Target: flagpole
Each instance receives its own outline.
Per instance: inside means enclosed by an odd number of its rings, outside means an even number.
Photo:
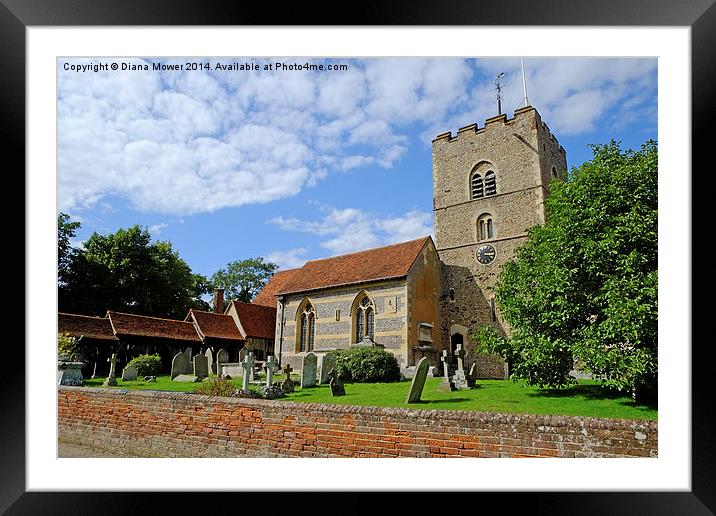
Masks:
[[[527,91],[526,81],[525,77],[524,62],[522,58],[521,59],[521,63],[522,79],[523,83],[524,99],[525,107],[529,106]]]

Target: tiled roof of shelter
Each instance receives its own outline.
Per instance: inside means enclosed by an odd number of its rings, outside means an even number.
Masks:
[[[245,332],[247,337],[275,339],[276,309],[277,308],[242,302],[232,300],[231,303],[235,306],[239,319],[241,325]]]
[[[295,269],[289,280],[284,283],[276,294],[287,294],[338,286],[405,277],[420,252],[431,237],[424,237],[419,239],[406,242],[325,259],[308,261],[301,269]]]
[[[295,274],[301,271],[301,268],[278,271],[272,276],[270,280],[252,302],[255,305],[261,305],[276,308],[277,304],[276,297],[277,293],[282,290],[285,285],[292,279]]]
[[[74,337],[82,337],[103,340],[111,340],[116,341],[117,339],[113,332],[110,321],[105,317],[98,317],[64,313],[59,312],[58,315],[58,333],[67,333]]]
[[[193,323],[178,320],[159,318],[111,311],[107,311],[107,316],[110,320],[115,333],[123,335],[134,336],[151,337],[200,342],[201,340],[194,327]]]
[[[192,316],[200,331],[205,337],[245,341],[233,318],[229,315],[215,313],[197,310],[192,309],[187,317],[188,321]]]

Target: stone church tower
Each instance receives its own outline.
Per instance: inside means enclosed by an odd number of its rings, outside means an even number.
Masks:
[[[484,128],[473,124],[459,129],[455,137],[449,132],[438,135],[432,142],[434,201],[434,222],[437,251],[442,263],[440,304],[441,340],[453,348],[460,342],[469,354],[475,348],[470,336],[481,327],[490,325],[503,335],[508,329],[495,303],[494,286],[503,265],[513,257],[516,248],[525,242],[528,228],[545,222],[544,200],[549,193],[549,183],[554,178],[566,179],[566,153],[534,108],[528,106],[517,110],[511,120],[503,114],[486,120]],[[507,366],[500,357],[477,357],[479,378],[506,378]]]

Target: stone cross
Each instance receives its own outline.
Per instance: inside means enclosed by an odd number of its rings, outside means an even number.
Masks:
[[[110,363],[110,370],[109,375],[103,385],[112,386],[117,386],[116,375],[116,364],[118,361],[116,353],[112,353],[111,357],[106,360]]]
[[[274,372],[277,365],[276,361],[274,356],[270,355],[267,359],[264,367],[266,371],[266,386],[271,388],[273,377]]]
[[[290,379],[290,374],[293,370],[293,368],[289,365],[291,364],[287,364],[283,369],[283,371],[288,379],[289,377]]]
[[[462,347],[462,344],[457,344],[455,354],[457,358],[457,366],[458,370],[464,370],[464,358],[465,352]]]
[[[449,361],[448,352],[447,350],[443,350],[441,356],[441,360],[443,363],[444,377],[447,379],[449,376]]]
[[[254,362],[252,353],[248,352],[242,363],[242,366],[244,370],[243,380],[242,385],[242,389],[247,392],[249,391],[249,384],[251,373],[253,369]]]

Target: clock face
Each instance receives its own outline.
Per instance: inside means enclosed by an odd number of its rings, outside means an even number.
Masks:
[[[478,262],[484,265],[488,265],[492,263],[496,256],[496,251],[493,245],[489,244],[483,244],[477,249],[476,254],[476,258]]]

